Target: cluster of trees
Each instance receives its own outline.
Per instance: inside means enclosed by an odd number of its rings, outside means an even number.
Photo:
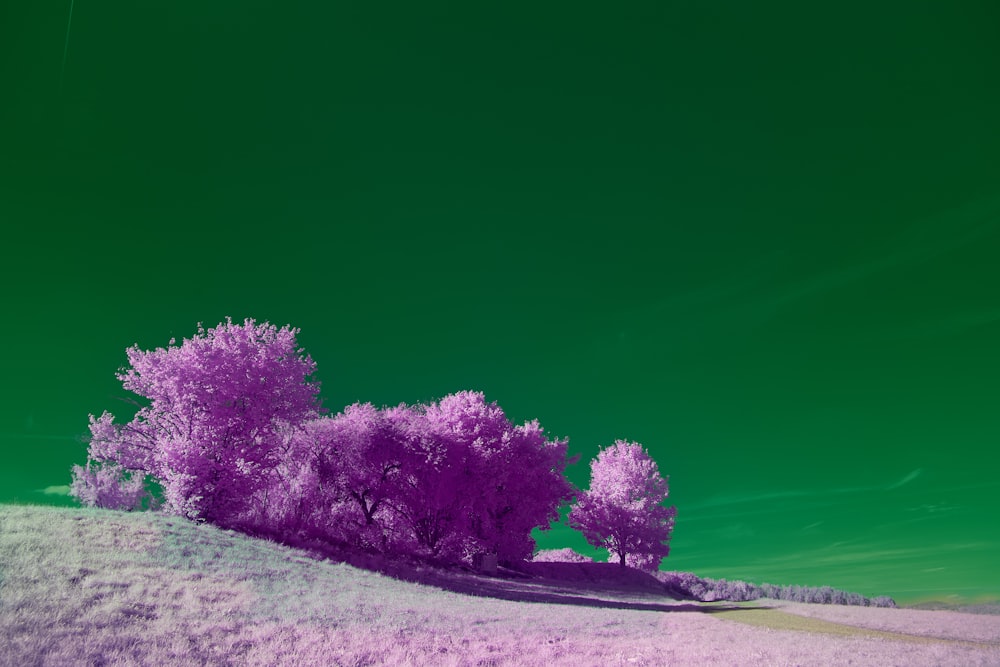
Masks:
[[[868,598],[857,593],[841,591],[828,586],[814,587],[792,585],[754,584],[739,580],[714,579],[702,578],[688,572],[657,572],[656,576],[661,580],[672,594],[702,601],[746,601],[764,598],[818,604],[833,604],[881,607],[897,607],[892,598],[884,596]]]
[[[610,549],[622,562],[655,571],[666,552],[676,509],[663,507],[668,485],[640,444],[618,441],[593,460],[591,490],[581,493],[566,479],[567,441],[548,438],[536,420],[515,426],[495,403],[487,403],[481,392],[461,391],[431,403],[380,408],[357,403],[330,417],[322,407],[314,362],[295,342],[298,330],[246,320],[241,326],[228,321],[180,343],[146,352],[133,345],[127,352],[130,367],[117,374],[124,388],[147,400],[128,423],[120,424],[110,412],[91,418],[87,464],[73,467],[72,494],[86,505],[132,510],[153,508],[249,533],[265,533],[289,539],[305,537],[385,552],[417,553],[453,562],[470,562],[477,554],[492,553],[507,565],[531,558],[535,545],[530,532],[559,519],[558,509],[578,497],[569,519],[594,545]]]

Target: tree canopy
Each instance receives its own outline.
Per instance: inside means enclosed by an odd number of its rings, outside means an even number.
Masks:
[[[531,532],[559,520],[559,508],[579,496],[567,519],[593,546],[608,549],[623,564],[653,572],[667,553],[677,508],[665,506],[669,485],[642,445],[621,440],[602,450],[591,463],[590,489],[580,494],[565,476],[568,440],[550,438],[536,419],[516,426],[495,402],[487,402],[482,392],[460,391],[429,403],[378,408],[369,403],[354,403],[332,417],[320,406],[319,383],[311,379],[317,365],[296,343],[296,329],[247,320],[237,325],[229,319],[212,329],[199,328],[194,337],[146,352],[134,346],[126,350],[130,366],[117,374],[125,389],[145,400],[129,423],[120,424],[109,411],[91,419],[87,465],[74,467],[71,493],[85,504],[129,510],[161,506],[164,511],[228,527],[290,539],[319,539],[371,550],[421,554],[453,562],[473,562],[481,554],[492,554],[504,565],[531,559],[535,544]],[[161,494],[153,495],[145,483],[158,484]]]
[[[580,494],[568,517],[569,524],[582,532],[589,543],[595,547],[607,549],[618,558],[623,567],[627,565],[648,571],[656,571],[661,561],[669,552],[668,544],[674,524],[677,508],[663,505],[668,496],[668,481],[660,475],[656,461],[648,454],[641,444],[618,440],[614,444],[602,450],[591,463],[591,477],[589,490]]]

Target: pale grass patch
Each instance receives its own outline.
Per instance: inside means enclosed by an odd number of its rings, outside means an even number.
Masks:
[[[747,626],[706,613],[719,605],[682,603],[633,589],[618,592],[569,583],[528,580],[505,588],[514,600],[481,597],[403,581],[340,563],[312,560],[303,551],[162,515],[0,505],[0,665],[164,665],[301,666],[410,665],[472,666],[601,665],[880,665],[1000,665],[1000,648],[835,636]],[[470,574],[440,572],[425,580],[451,583],[457,591],[485,590],[490,581]],[[574,604],[527,601],[556,597]],[[902,610],[882,609],[887,618]]]
[[[1000,616],[964,613],[955,611],[935,611],[915,609],[890,609],[837,605],[816,605],[788,602],[778,602],[773,606],[778,606],[784,611],[802,616],[874,630],[902,633],[938,639],[1000,644]]]

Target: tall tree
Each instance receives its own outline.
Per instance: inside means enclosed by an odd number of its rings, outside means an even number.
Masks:
[[[571,500],[577,490],[564,476],[565,467],[577,459],[567,459],[567,439],[548,440],[538,420],[515,426],[509,426],[500,441],[500,446],[482,458],[482,482],[479,488],[479,510],[472,530],[486,552],[497,554],[499,562],[508,563],[531,559],[535,546],[531,533],[534,528],[548,529],[551,522],[559,520],[559,507]]]
[[[464,392],[443,397],[439,402],[397,409],[396,419],[406,433],[407,460],[391,503],[393,509],[404,521],[419,548],[434,556],[452,560],[462,559],[470,549],[468,525],[478,478],[471,442],[476,436],[496,427],[495,423],[490,424],[488,415],[465,412],[461,406]]]
[[[467,559],[480,552],[496,553],[501,563],[529,559],[534,548],[531,530],[545,527],[558,518],[558,506],[572,498],[573,488],[562,474],[567,463],[565,440],[547,440],[537,420],[515,427],[496,403],[487,403],[482,392],[463,391],[443,397],[440,401],[399,413],[409,419],[405,460],[390,504],[410,526],[416,542],[435,555],[451,559]]]
[[[656,571],[661,561],[669,552],[668,544],[674,524],[677,508],[663,505],[668,495],[668,481],[660,475],[656,462],[640,444],[617,440],[614,444],[602,450],[591,463],[591,478],[589,490],[581,494],[568,516],[569,524],[582,532],[589,543],[597,548],[605,548],[617,556],[622,568],[629,564],[648,571]]]
[[[200,518],[217,524],[233,524],[247,511],[250,499],[268,480],[267,472],[278,464],[282,441],[289,424],[298,424],[320,413],[319,383],[310,380],[316,364],[296,344],[297,329],[256,323],[250,318],[239,326],[228,321],[206,331],[200,324],[196,335],[178,345],[172,338],[168,347],[145,352],[134,346],[126,352],[131,367],[117,374],[126,389],[150,401],[126,425],[115,424],[113,415],[106,412],[99,418],[91,417],[90,460],[117,463],[129,470],[151,475],[163,486],[166,509],[191,518]]]
[[[402,472],[410,468],[410,452],[407,447],[408,431],[407,407],[379,410],[369,403],[354,403],[333,417],[314,420],[306,425],[322,444],[315,459],[316,479],[326,492],[327,503],[327,520],[334,525],[339,538],[360,546],[385,550],[394,536],[388,531],[394,524],[390,503],[398,494]]]

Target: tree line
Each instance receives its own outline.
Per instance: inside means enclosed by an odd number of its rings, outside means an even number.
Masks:
[[[549,438],[537,420],[514,425],[496,403],[488,403],[481,392],[460,391],[430,403],[380,407],[358,402],[331,416],[319,399],[320,383],[312,378],[317,364],[297,345],[297,329],[248,320],[240,324],[226,322],[155,350],[127,349],[128,366],[116,374],[125,389],[142,398],[132,419],[120,424],[110,412],[90,417],[88,461],[72,470],[71,494],[85,505],[125,510],[155,509],[251,534],[267,534],[291,541],[316,540],[377,552],[415,554],[454,563],[469,563],[487,553],[509,566],[533,557],[533,528],[549,529],[563,507],[572,503],[567,521],[594,546],[608,549],[621,563],[654,572],[667,554],[677,508],[665,506],[669,485],[641,444],[620,440],[601,450],[591,464],[590,489],[577,489],[565,476],[568,440]]]

